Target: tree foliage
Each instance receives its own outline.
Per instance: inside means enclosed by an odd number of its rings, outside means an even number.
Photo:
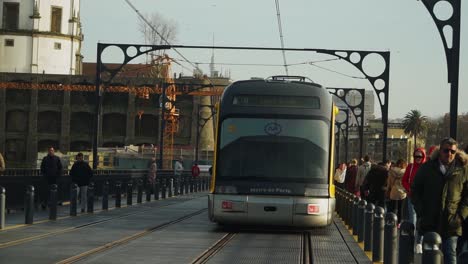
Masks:
[[[406,114],[403,120],[403,122],[404,132],[414,137],[415,147],[417,146],[417,138],[423,135],[427,128],[427,117],[422,115],[420,111],[418,110],[412,110]]]

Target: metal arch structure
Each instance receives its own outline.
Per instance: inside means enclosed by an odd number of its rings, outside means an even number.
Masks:
[[[217,49],[240,50],[253,50],[285,51],[308,52],[308,51],[326,54],[342,59],[348,62],[360,71],[370,83],[377,95],[380,104],[382,115],[382,120],[384,129],[383,134],[383,156],[386,160],[388,116],[389,84],[390,51],[339,50],[322,49],[304,48],[279,48],[257,47],[240,47],[218,46],[200,46],[178,45],[152,45],[130,44],[102,43],[97,43],[97,50],[96,73],[96,89],[95,94],[96,98],[95,117],[95,125],[93,139],[93,168],[97,168],[98,158],[97,160],[98,135],[100,119],[100,112],[102,101],[101,101],[105,86],[110,84],[112,80],[120,71],[124,66],[134,59],[142,55],[155,51],[173,49]],[[120,65],[115,68],[106,67],[102,62],[102,54],[105,49],[110,47],[117,47],[122,53],[124,58]],[[373,55],[380,56],[384,61],[384,68],[381,73],[374,74],[366,72],[363,63],[366,58]]]
[[[458,101],[459,81],[460,42],[461,5],[461,0],[421,0],[430,14],[437,28],[443,43],[446,58],[447,66],[448,84],[449,82],[451,87],[450,100],[450,136],[455,139],[457,138]],[[453,12],[451,16],[447,19],[438,18],[435,12],[436,5],[442,3],[449,4],[452,8]],[[452,30],[452,39],[448,38],[444,33],[445,28],[447,30]]]
[[[363,156],[363,152],[364,130],[364,117],[365,95],[365,89],[349,88],[332,88],[330,87],[326,89],[330,92],[329,93],[335,96],[344,102],[355,118],[356,120],[359,131],[360,147],[359,153],[361,159]],[[346,97],[349,94],[354,91],[354,92],[358,92],[361,96],[361,102],[355,105],[351,105],[347,102]],[[360,108],[360,113],[359,111]]]
[[[336,132],[337,142],[337,160],[336,162],[338,167],[339,162],[340,144],[340,140],[341,134],[343,135],[345,144],[345,162],[348,162],[348,148],[349,128],[349,109],[343,109],[339,108],[339,110],[345,113],[345,120],[341,121],[342,122],[335,120],[335,124],[338,128]]]

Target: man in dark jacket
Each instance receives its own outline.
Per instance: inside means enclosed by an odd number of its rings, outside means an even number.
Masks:
[[[418,219],[417,228],[421,234],[428,232],[438,232],[442,237],[443,243],[442,248],[444,255],[444,263],[448,264],[457,263],[456,254],[457,240],[462,234],[462,223],[468,216],[468,160],[464,152],[459,151],[457,147],[457,143],[454,139],[446,138],[441,141],[439,150],[434,151],[429,161],[422,165],[417,172],[411,187],[412,199]]]
[[[364,181],[362,190],[369,193],[366,198],[367,201],[372,203],[376,206],[385,207],[385,195],[386,191],[385,186],[387,181],[389,165],[389,162],[381,162],[377,165],[373,165],[367,174]]]
[[[85,212],[86,207],[87,203],[87,189],[91,178],[93,174],[92,170],[88,163],[83,160],[83,153],[77,153],[76,160],[71,169],[69,174],[70,174],[73,183],[77,184],[79,186],[81,199],[80,198],[81,206],[81,212]]]
[[[45,209],[46,204],[47,204],[49,192],[51,185],[56,184],[57,184],[58,176],[59,178],[62,174],[62,164],[60,158],[55,155],[55,151],[53,147],[49,147],[48,151],[48,155],[44,157],[41,163],[41,173],[45,179],[48,185],[48,188],[44,194],[46,199],[47,200],[45,204],[42,204],[42,208]]]

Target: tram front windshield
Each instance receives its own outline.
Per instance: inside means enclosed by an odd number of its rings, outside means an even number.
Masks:
[[[221,126],[220,143],[217,172],[217,179],[222,180],[263,181],[328,183],[329,124],[325,121],[321,120],[304,119],[230,118],[224,120]]]

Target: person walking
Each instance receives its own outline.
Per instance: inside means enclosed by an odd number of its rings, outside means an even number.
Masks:
[[[372,164],[368,155],[367,154],[364,158],[362,165],[359,166],[358,169],[355,182],[355,190],[356,188],[359,192],[358,196],[359,196],[363,197],[363,193],[361,193],[361,188],[367,175],[371,168]]]
[[[191,173],[193,178],[199,177],[199,176],[201,172],[199,167],[197,163],[195,162],[191,169]]]
[[[152,158],[149,165],[147,177],[147,183],[151,185],[149,186],[153,186],[155,184],[157,173],[157,167],[156,158]]]
[[[83,160],[83,153],[77,153],[76,160],[72,166],[69,174],[70,174],[73,183],[78,184],[80,192],[80,196],[81,212],[84,213],[87,205],[87,194],[88,186],[93,175],[93,172],[91,168],[88,163]]]
[[[403,159],[399,159],[396,163],[395,166],[390,169],[388,174],[387,183],[386,196],[389,200],[388,205],[388,211],[396,214],[398,218],[398,222],[401,222],[402,218],[402,204],[407,195],[406,190],[402,184],[402,180],[407,164]]]
[[[63,170],[62,164],[60,158],[55,155],[55,150],[53,147],[49,147],[47,156],[44,157],[41,163],[41,166],[40,170],[47,184],[48,188],[44,197],[46,197],[46,203],[41,206],[45,209],[48,200],[49,192],[51,185],[56,184],[58,179],[62,174],[62,168]]]
[[[6,166],[5,161],[1,153],[0,154],[0,175],[2,175],[6,169]]]
[[[180,183],[182,178],[182,174],[184,169],[183,163],[183,159],[182,156],[178,159],[176,159],[174,166],[174,180],[172,180],[171,184],[171,188],[173,187],[174,181],[175,180]],[[179,194],[179,190],[176,190],[176,193]],[[179,189],[181,188],[176,188]]]
[[[462,226],[463,222],[468,216],[468,158],[464,152],[458,150],[458,144],[453,138],[445,138],[440,143],[440,149],[434,151],[429,161],[424,164],[418,169],[411,187],[411,199],[418,218],[418,223],[417,227],[418,231],[422,235],[427,232],[438,232],[442,238],[442,249],[445,264],[452,264],[457,263],[457,243],[459,238],[462,234]]]
[[[373,165],[367,174],[364,182],[361,187],[361,192],[368,193],[366,196],[366,200],[372,203],[376,206],[379,206],[385,208],[385,201],[386,185],[388,174],[389,166],[390,162],[381,162],[376,165]],[[364,195],[361,193],[361,197]]]
[[[357,165],[357,161],[356,159],[352,159],[350,162],[348,167],[346,171],[345,182],[345,187],[347,191],[353,193],[353,194],[357,194],[359,190],[359,189],[356,188],[356,183],[355,185],[358,168]]]
[[[337,187],[342,188],[344,188],[344,184],[346,175],[347,167],[346,163],[340,163],[336,169],[334,175],[334,183]]]

